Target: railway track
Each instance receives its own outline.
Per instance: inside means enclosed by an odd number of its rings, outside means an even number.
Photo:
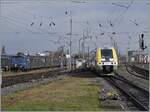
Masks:
[[[107,77],[106,79],[117,88],[126,95],[129,100],[141,111],[148,111],[149,109],[149,92],[133,84],[129,81],[121,76],[116,74],[114,77],[109,78]]]
[[[149,72],[147,70],[140,68],[141,69],[134,67],[136,66],[129,65],[125,65],[126,71],[130,74],[143,79],[148,80],[149,80]],[[131,69],[131,70],[130,71],[130,69]]]
[[[1,85],[2,88],[6,87],[20,83],[29,82],[34,80],[43,79],[41,78],[45,79],[43,78],[53,77],[55,74],[65,70],[65,68],[59,68],[57,69],[48,71],[44,71],[37,73],[38,72],[34,73],[30,73],[19,75],[15,75],[2,77],[2,87]]]
[[[146,78],[144,79],[149,79],[149,70],[142,68],[141,68],[137,66],[132,64],[133,65],[129,64],[127,65],[125,65],[131,68],[134,72],[144,77]]]

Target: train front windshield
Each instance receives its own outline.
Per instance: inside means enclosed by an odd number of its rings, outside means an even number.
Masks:
[[[101,50],[102,58],[113,58],[112,51],[111,49],[103,49]]]

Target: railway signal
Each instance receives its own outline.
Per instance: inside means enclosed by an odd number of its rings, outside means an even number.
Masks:
[[[141,50],[144,51],[147,47],[146,45],[145,47],[144,40],[144,34],[141,34],[139,38],[139,45]]]
[[[42,26],[42,22],[41,21],[40,26]]]
[[[99,27],[103,27],[102,24],[99,24]]]
[[[33,22],[29,25],[33,26],[34,24],[34,22]]]

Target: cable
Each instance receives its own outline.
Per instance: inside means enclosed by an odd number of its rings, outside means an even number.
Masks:
[[[13,24],[18,27],[18,26],[28,31],[28,32],[35,33],[33,31],[25,27],[20,25],[20,24],[17,23],[13,20],[7,17],[3,17],[5,16],[2,17],[6,19],[3,19],[8,21],[8,22]]]
[[[11,18],[7,17],[2,16],[4,17],[2,18],[6,18],[3,20],[7,20],[9,23],[13,23],[15,26],[19,27],[18,26],[24,29],[28,32],[32,33],[33,34],[47,34],[47,35],[51,33],[49,32],[46,33],[34,31],[30,29],[19,23],[17,23],[19,22]],[[53,34],[52,32],[51,34]],[[20,33],[20,32],[19,31],[19,33]],[[54,32],[54,34],[55,34],[55,33]]]
[[[27,21],[27,18],[20,18],[20,17],[18,18],[18,17],[14,16],[15,15],[17,14],[18,15],[18,13],[16,13],[16,12],[18,12],[18,11],[15,11],[15,13],[12,10],[8,12],[13,12],[13,13],[10,14],[9,17],[13,18],[13,19],[16,19],[17,21],[20,21],[22,24],[28,24],[29,25],[30,24],[30,26],[35,26],[35,20],[36,18],[35,18],[35,14],[32,14],[32,16],[34,16],[34,20],[31,22],[31,20],[28,19]],[[43,29],[43,27],[41,28],[42,25],[43,23],[42,21],[43,21],[43,19],[42,20],[39,20],[39,25],[40,25],[39,27],[33,27],[36,28],[38,30],[46,33],[50,31],[46,29],[45,28]],[[52,20],[51,23],[54,27],[57,24],[53,22]],[[24,12],[29,14],[27,11],[23,10]],[[47,23],[47,27],[49,23]],[[13,16],[11,14],[13,14]],[[30,13],[31,16],[31,13]],[[41,18],[42,18],[42,15]],[[20,11],[20,10],[19,11]],[[21,11],[22,11],[22,10]],[[19,18],[20,18],[20,19]],[[50,21],[50,20],[49,21]],[[31,23],[30,23],[31,22]],[[36,25],[37,26],[37,25]],[[45,31],[46,31],[46,32]]]
[[[119,26],[123,20],[125,16],[125,12],[126,14],[127,12],[132,5],[134,1],[135,0],[132,0],[128,6],[127,7],[125,11],[124,9],[124,11],[120,16],[120,20],[117,21],[118,23],[117,27],[118,26]]]
[[[8,16],[11,17],[13,19],[19,22],[19,23],[25,24],[25,25],[31,25],[27,27],[29,27],[34,25],[35,26],[35,22],[34,21],[32,23],[26,22],[26,21],[23,22],[23,21],[20,21],[24,19],[20,19],[10,15]],[[44,32],[47,33],[49,31],[45,32],[45,30],[40,29],[36,27],[32,27],[42,32]],[[25,20],[25,19],[24,20]]]
[[[9,21],[10,20],[17,23],[18,24],[23,25],[25,27],[24,25],[28,24],[19,20],[21,19],[18,19],[10,17],[4,16],[6,17],[2,16],[2,17],[6,18],[5,17],[8,19],[9,17]],[[39,30],[37,31],[41,33],[45,34],[43,33],[48,34],[56,34],[56,32],[52,32],[46,31],[42,29],[38,29],[37,27],[32,27],[35,28],[37,30]],[[28,26],[25,28],[29,27],[31,26]]]

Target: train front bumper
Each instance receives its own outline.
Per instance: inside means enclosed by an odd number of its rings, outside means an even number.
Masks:
[[[106,67],[107,67],[110,68],[108,67],[113,68],[113,70],[117,70],[117,63],[115,62],[108,62],[104,61],[106,62],[102,62],[98,64],[98,69],[101,70],[102,70]]]

